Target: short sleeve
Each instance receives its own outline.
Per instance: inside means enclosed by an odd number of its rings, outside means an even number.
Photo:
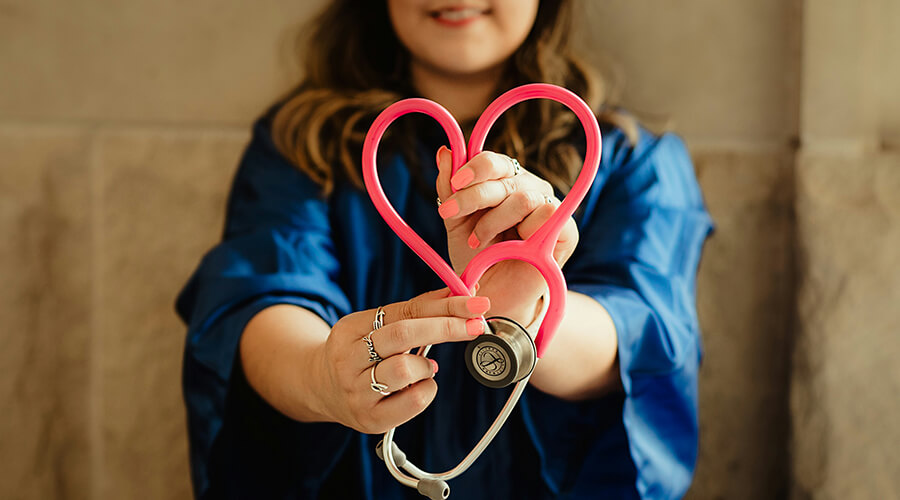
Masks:
[[[247,394],[246,390],[232,394],[234,368],[240,337],[247,322],[262,309],[280,303],[292,304],[312,310],[331,326],[351,309],[349,301],[339,285],[340,265],[332,242],[328,204],[319,194],[319,187],[279,155],[261,121],[254,128],[254,133],[234,180],[229,199],[223,240],[206,255],[178,297],[176,309],[188,327],[184,359],[183,388],[188,414],[192,472],[196,497],[200,498],[209,486],[210,453],[226,422],[226,398]],[[350,431],[336,424],[307,425],[296,423],[297,427],[291,435],[303,449],[333,449],[338,454]],[[302,471],[305,475],[324,476],[330,460],[320,454],[316,462]]]
[[[637,145],[627,145],[621,133],[618,140],[604,141],[604,156],[599,174],[576,219],[581,234],[578,248],[564,268],[569,290],[593,297],[608,311],[614,321],[618,338],[618,363],[625,396],[622,405],[622,421],[629,452],[634,465],[636,488],[642,499],[670,499],[683,497],[692,479],[698,444],[697,379],[701,348],[695,301],[696,273],[704,242],[713,226],[706,210],[687,149],[677,136],[669,134],[656,138],[643,130]],[[531,404],[529,418],[543,423],[554,421],[549,412],[573,411],[588,419],[597,406],[583,403],[578,410]],[[551,429],[533,430],[549,465],[555,454],[564,461],[566,452],[553,443]],[[575,472],[560,468],[551,479],[562,484],[566,475],[591,474],[591,470]],[[577,468],[599,469],[610,465],[595,461],[570,465]]]

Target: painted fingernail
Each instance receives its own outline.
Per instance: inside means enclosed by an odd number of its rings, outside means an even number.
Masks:
[[[474,286],[474,289],[476,293],[480,288],[480,284],[476,283]]]
[[[439,214],[444,220],[455,215],[459,212],[459,209],[457,201],[453,199],[443,202],[438,209]]]
[[[467,243],[470,248],[475,249],[479,247],[481,243],[473,231],[467,241]]]
[[[466,321],[466,327],[468,335],[473,336],[480,335],[484,333],[484,323],[482,319],[478,318],[474,318]]]
[[[472,297],[466,301],[466,307],[471,313],[480,315],[485,313],[490,307],[490,298],[483,296],[476,297]]]
[[[466,168],[458,171],[451,179],[451,183],[454,188],[458,190],[468,185],[474,178],[474,172],[470,169]]]
[[[429,359],[429,360],[433,366],[433,373],[435,374],[438,372],[439,368],[438,363],[433,359]]]

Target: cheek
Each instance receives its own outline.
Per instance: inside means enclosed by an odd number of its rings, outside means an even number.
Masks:
[[[390,20],[397,37],[406,47],[415,46],[428,38],[422,17],[422,8],[417,0],[388,0],[387,4]]]
[[[515,50],[526,38],[534,24],[538,8],[538,0],[496,0],[493,7],[496,14],[495,18],[498,34],[502,37],[501,41],[505,47]]]

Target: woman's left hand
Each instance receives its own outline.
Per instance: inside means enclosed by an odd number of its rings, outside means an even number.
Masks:
[[[442,202],[439,213],[444,220],[448,236],[449,256],[454,269],[459,275],[479,251],[492,244],[509,239],[527,239],[545,223],[559,206],[550,183],[521,167],[517,170],[510,157],[492,152],[482,152],[470,160],[451,177],[451,152],[445,147],[440,147],[437,156],[438,169],[437,192]],[[490,296],[492,305],[490,314],[510,317],[527,325],[535,316],[538,300],[547,286],[539,272],[529,264],[514,259],[498,263],[489,269],[479,281],[479,295]],[[554,258],[561,267],[572,254],[577,244],[579,235],[574,220],[570,217],[563,227],[554,249]],[[458,191],[452,192],[451,183]]]

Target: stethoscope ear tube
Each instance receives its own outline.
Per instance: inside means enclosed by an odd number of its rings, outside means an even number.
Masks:
[[[413,464],[393,441],[393,435],[397,429],[391,429],[384,434],[384,438],[376,447],[376,455],[384,461],[391,475],[400,483],[416,489],[421,493],[433,499],[446,499],[449,495],[449,485],[445,482],[454,478],[465,472],[485,450],[502,427],[515,407],[526,387],[531,375],[530,372],[526,377],[517,382],[511,394],[495,420],[469,454],[455,467],[445,472],[432,474],[421,470]],[[439,492],[442,496],[431,496]]]

